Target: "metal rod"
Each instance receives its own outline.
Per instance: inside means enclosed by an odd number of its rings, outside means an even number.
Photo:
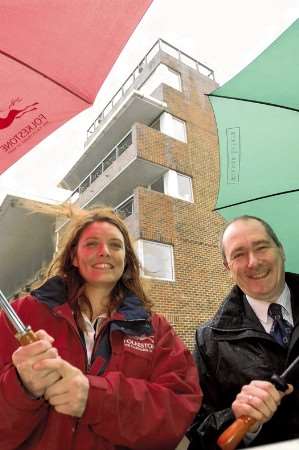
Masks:
[[[289,374],[295,366],[296,365],[299,363],[299,356],[297,356],[293,362],[288,366],[286,370],[282,373],[281,378],[285,379]]]
[[[18,316],[10,304],[1,290],[0,291],[0,307],[5,313],[7,317],[10,321],[14,327],[17,332],[18,333],[23,334],[27,332],[27,328]]]

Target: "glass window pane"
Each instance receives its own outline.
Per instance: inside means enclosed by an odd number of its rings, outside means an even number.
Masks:
[[[147,79],[143,84],[139,90],[145,95],[151,96],[156,89],[163,83],[176,89],[181,91],[181,78],[179,73],[171,69],[164,64],[159,64],[157,67]]]
[[[174,280],[174,274],[173,251],[172,246],[155,242],[149,241],[141,240],[142,252],[142,264],[144,271],[145,276],[161,279],[168,280]]]
[[[160,126],[161,132],[165,134],[183,142],[187,142],[186,126],[184,121],[177,118],[170,114],[165,112],[161,114],[160,119]]]
[[[193,201],[192,188],[191,178],[183,175],[178,174],[177,178],[178,186],[177,185],[178,193],[178,198],[188,201],[192,202]]]
[[[166,66],[164,67],[167,67],[167,76],[165,82],[165,83],[174,88],[180,91],[182,90],[181,85],[181,77],[179,73],[173,70]]]
[[[186,135],[186,131],[185,122],[174,117],[173,118],[173,137],[183,142],[187,142]]]

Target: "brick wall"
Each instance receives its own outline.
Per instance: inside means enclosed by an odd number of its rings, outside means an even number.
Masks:
[[[230,281],[222,265],[218,249],[218,236],[225,220],[213,210],[217,197],[219,173],[219,163],[216,126],[212,109],[205,94],[217,87],[213,81],[201,75],[169,56],[164,56],[162,61],[181,73],[183,92],[179,92],[166,85],[162,87],[163,100],[168,104],[168,112],[186,121],[188,142],[184,144],[142,124],[136,124],[137,148],[138,157],[150,160],[165,167],[170,168],[192,177],[194,203],[185,202],[141,187],[136,190],[138,209],[137,213],[141,238],[173,245],[175,262],[175,282],[160,281],[151,279],[149,285],[150,293],[155,303],[155,309],[165,315],[188,346],[193,347],[195,330],[197,326],[212,316],[230,287]]]

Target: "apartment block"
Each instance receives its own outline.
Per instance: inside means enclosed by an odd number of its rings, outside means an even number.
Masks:
[[[218,249],[218,236],[224,220],[213,210],[218,190],[219,166],[217,131],[212,109],[207,94],[217,87],[212,70],[164,41],[159,40],[131,74],[88,130],[84,153],[62,181],[60,186],[72,191],[71,201],[85,207],[100,204],[110,205],[124,217],[135,241],[147,287],[154,302],[156,311],[164,314],[190,348],[193,344],[195,328],[212,315],[227,292],[230,284],[221,262]]]

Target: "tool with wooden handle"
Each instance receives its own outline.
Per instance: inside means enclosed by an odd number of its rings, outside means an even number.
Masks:
[[[34,342],[38,340],[38,339],[32,330],[30,326],[25,326],[6,298],[2,291],[0,289],[0,307],[6,315],[6,316],[13,326],[16,331],[15,337],[20,343],[23,346],[27,345]]]
[[[241,416],[232,423],[220,436],[217,441],[218,446],[223,450],[235,450],[238,445],[252,426],[256,423],[256,420],[248,416]],[[293,369],[299,362],[299,355],[288,367],[280,376],[275,374],[271,377],[271,381],[278,390],[284,392],[288,389],[288,385],[286,381],[287,377]]]

